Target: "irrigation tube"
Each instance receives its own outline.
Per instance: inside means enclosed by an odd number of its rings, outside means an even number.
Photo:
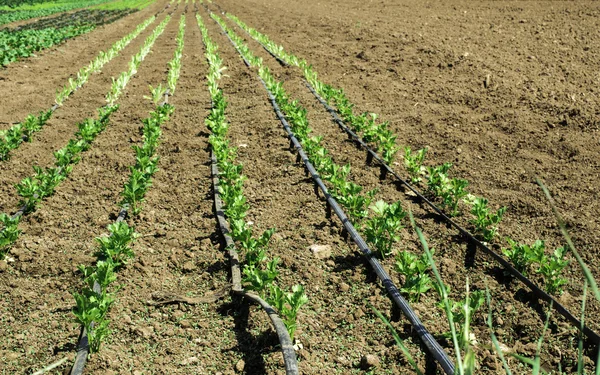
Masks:
[[[211,145],[211,171],[213,184],[214,206],[218,224],[220,231],[224,238],[225,244],[231,263],[232,287],[232,292],[237,295],[247,298],[259,304],[268,315],[273,325],[278,336],[285,366],[286,375],[299,375],[299,371],[295,352],[291,338],[284,323],[278,315],[275,309],[262,299],[258,295],[244,291],[241,284],[241,272],[239,263],[239,257],[235,247],[235,243],[230,235],[230,229],[225,217],[221,196],[219,190],[219,173],[217,160]],[[213,104],[211,99],[211,109]]]
[[[82,375],[89,355],[89,342],[85,326],[82,325],[78,340],[76,358],[69,374],[72,375]],[[121,208],[115,221],[117,223],[125,220],[129,208],[129,204],[124,204]],[[97,281],[95,281],[92,290],[100,295],[102,292],[101,287]],[[168,98],[170,94],[169,90],[167,90],[164,95],[164,101],[158,105],[162,106],[168,102]],[[93,328],[95,322],[91,322],[91,327]]]
[[[231,262],[232,284],[232,293],[245,297],[261,305],[270,318],[278,336],[284,361],[286,373],[288,375],[295,375],[299,374],[296,356],[291,339],[285,325],[278,315],[274,308],[257,295],[244,291],[241,285],[241,276],[239,264],[239,257],[235,248],[234,242],[229,234],[230,230],[224,214],[221,197],[219,191],[219,174],[216,157],[211,147],[211,170],[213,182],[214,204],[219,228],[224,238]]]
[[[408,319],[419,337],[432,355],[439,363],[446,374],[453,375],[455,371],[454,363],[428,330],[424,326],[409,304],[402,296],[387,273],[373,254],[364,240],[353,226],[348,218],[336,201],[332,198],[323,182],[314,167],[310,162],[301,145],[294,135],[288,123],[276,102],[274,97],[262,78],[258,77],[267,92],[269,99],[291,142],[290,146],[293,145],[304,164],[308,172],[316,184],[315,191],[321,190],[326,200],[328,209],[333,210],[340,220],[345,229],[359,248],[382,283],[393,301],[401,310]],[[240,52],[235,44],[223,29],[223,32],[228,38],[244,61],[248,67],[249,63]]]
[[[478,239],[471,233],[453,220],[431,201],[401,177],[374,151],[354,132],[345,125],[336,112],[316,91],[309,82],[304,82],[312,93],[327,110],[331,115],[333,119],[339,126],[355,143],[367,151],[367,163],[371,163],[374,158],[379,163],[382,170],[382,176],[388,173],[394,176],[401,184],[405,186],[427,205],[447,223],[453,227],[469,240],[490,256],[515,277],[528,287],[538,298],[549,303],[568,321],[574,326],[581,331],[581,323],[579,319],[566,309],[563,305],[521,273],[509,262]],[[591,342],[600,346],[600,336],[588,327],[584,325],[583,332]]]
[[[509,262],[478,239],[471,233],[453,220],[432,202],[400,176],[373,150],[353,131],[346,126],[337,113],[316,91],[309,82],[305,81],[306,86],[331,115],[333,119],[344,132],[358,145],[367,151],[367,163],[370,164],[374,158],[380,164],[381,170],[380,178],[384,179],[387,173],[392,175],[403,185],[411,191],[423,202],[427,205],[447,223],[453,227],[487,254],[489,255],[510,273],[524,284],[540,299],[546,302],[551,303],[555,310],[574,326],[581,331],[581,321],[549,294],[535,284],[520,272]],[[600,346],[600,336],[588,327],[584,325],[583,332],[589,340],[595,344]],[[261,42],[257,41],[265,50],[283,66],[290,66],[273,53]],[[241,28],[247,34],[254,39],[250,33],[245,29]]]

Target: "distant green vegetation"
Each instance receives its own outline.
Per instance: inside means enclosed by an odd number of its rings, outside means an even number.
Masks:
[[[63,42],[67,39],[72,38],[91,31],[98,26],[109,24],[135,11],[135,9],[93,9],[88,8],[80,10],[48,17],[13,28],[0,29],[0,65],[4,66],[23,57],[28,57],[37,52]]]
[[[75,9],[106,3],[113,0],[93,0],[83,1],[65,0],[46,2],[41,2],[37,0],[28,0],[24,1],[14,0],[0,0],[0,25],[12,22],[47,16],[58,13],[69,11]],[[18,7],[14,6],[19,3]]]
[[[123,1],[114,1],[98,5],[93,7],[95,9],[111,10],[134,9],[142,9],[150,5],[157,0],[125,0]]]
[[[28,57],[33,53],[42,49],[48,48],[65,40],[93,30],[94,26],[85,25],[83,26],[69,26],[59,29],[49,28],[41,30],[24,30],[16,32],[12,32],[0,31],[0,65],[6,65],[22,57]]]

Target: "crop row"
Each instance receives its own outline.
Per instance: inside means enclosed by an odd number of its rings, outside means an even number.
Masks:
[[[370,207],[370,203],[373,193],[366,196],[359,193],[363,189],[358,185],[348,181],[349,166],[341,167],[335,164],[324,147],[320,145],[322,137],[312,137],[305,111],[296,100],[291,100],[285,91],[281,82],[276,81],[269,69],[262,64],[262,59],[255,57],[241,38],[234,33],[218,16],[212,13],[212,17],[223,29],[248,66],[258,68],[258,73],[271,98],[275,110],[283,124],[291,141],[316,184],[315,189],[320,189],[325,196],[329,211],[333,210],[343,224],[344,228],[363,253],[396,304],[409,319],[412,325],[416,327],[420,338],[433,356],[449,374],[453,373],[454,365],[439,344],[423,326],[421,322],[399,291],[358,232],[363,232],[369,244],[377,248],[388,247],[398,239],[397,233],[401,228],[400,220],[406,215],[398,202],[391,204],[379,201]],[[349,212],[348,216],[339,207],[338,202]],[[326,188],[321,178],[328,182],[331,189]],[[369,205],[373,214],[367,219]]]
[[[250,208],[243,193],[243,183],[246,178],[242,173],[242,165],[235,163],[237,150],[229,145],[229,141],[226,137],[229,125],[225,117],[227,103],[219,84],[222,74],[226,67],[222,65],[222,60],[218,54],[218,46],[211,39],[200,15],[196,14],[198,24],[206,50],[205,55],[209,65],[207,84],[211,100],[211,110],[204,122],[212,133],[209,137],[213,175],[213,182],[215,209],[220,229],[224,238],[231,261],[232,273],[232,291],[236,294],[259,304],[268,314],[278,334],[287,374],[291,375],[298,374],[297,363],[292,342],[297,325],[297,315],[300,307],[307,303],[308,299],[301,285],[295,285],[288,294],[275,282],[279,273],[277,269],[278,258],[268,259],[268,244],[275,230],[266,230],[259,236],[253,235],[251,224],[245,220],[247,210]],[[240,271],[239,258],[236,248],[236,243],[244,252],[244,263]],[[279,314],[273,313],[273,306]]]
[[[111,114],[118,109],[116,102],[121,95],[123,90],[133,75],[137,72],[137,68],[147,55],[155,41],[164,30],[171,16],[167,16],[164,20],[145,41],[140,51],[132,57],[128,70],[123,72],[113,83],[111,89],[106,96],[107,105],[98,109],[99,119],[88,118],[77,125],[79,129],[75,134],[75,138],[71,139],[66,146],[54,153],[56,161],[55,167],[43,169],[38,167],[34,167],[35,175],[26,178],[16,185],[17,192],[21,197],[21,206],[15,215],[10,216],[6,214],[1,214],[0,219],[6,227],[0,234],[0,254],[3,258],[19,235],[18,224],[22,215],[31,212],[44,198],[53,194],[56,186],[70,174],[74,165],[79,162],[81,153],[89,149],[97,135],[106,128]]]
[[[98,351],[102,342],[110,333],[108,326],[109,322],[107,315],[110,307],[115,301],[115,292],[109,292],[109,286],[117,279],[116,272],[127,264],[136,255],[130,247],[136,236],[134,228],[129,226],[124,219],[128,213],[138,215],[141,211],[145,195],[152,183],[152,177],[156,172],[159,159],[156,153],[162,131],[161,127],[169,118],[175,108],[166,102],[169,94],[163,92],[165,100],[159,104],[155,94],[155,90],[151,90],[154,102],[156,106],[148,118],[141,121],[143,125],[140,130],[143,137],[143,142],[141,146],[135,145],[131,147],[135,153],[135,164],[130,167],[130,178],[124,185],[121,194],[123,198],[117,220],[108,226],[109,235],[96,238],[99,248],[97,253],[98,259],[95,266],[80,266],[86,285],[80,293],[74,293],[76,304],[74,312],[76,319],[82,326],[82,333],[79,347],[87,343],[90,354]],[[180,66],[183,46],[183,39],[185,31],[185,17],[181,15],[177,40],[177,46],[173,59],[169,62],[170,72],[175,67]],[[83,370],[86,356],[82,353],[78,355],[74,368],[78,371]],[[173,79],[172,84],[176,85],[179,76],[178,72]]]
[[[6,160],[9,156],[10,151],[16,149],[25,140],[31,140],[34,133],[41,130],[58,106],[61,106],[70,95],[85,84],[88,80],[91,74],[99,72],[103,67],[107,63],[115,57],[133,40],[155,20],[155,16],[152,16],[138,25],[133,31],[114,44],[105,52],[101,51],[96,58],[87,65],[79,70],[75,78],[69,78],[68,82],[61,90],[57,90],[55,101],[56,104],[47,111],[42,111],[37,115],[29,114],[25,120],[0,133],[0,160]]]
[[[416,154],[412,154],[409,148],[405,148],[405,164],[414,184],[420,182],[422,176],[427,177],[427,190],[431,197],[438,197],[450,216],[459,214],[457,207],[461,199],[472,205],[471,213],[476,216],[472,222],[484,240],[490,240],[496,235],[497,225],[505,211],[504,207],[497,212],[490,212],[485,199],[473,197],[464,190],[467,184],[465,180],[448,178],[449,163],[436,167],[423,168],[423,162],[426,150],[419,150]],[[382,169],[391,170],[387,164],[392,160],[384,154],[389,148],[385,143],[377,142],[377,138],[372,135],[378,132],[376,124],[364,126],[366,114],[357,120],[352,111],[352,106],[341,90],[336,90],[318,81],[316,74],[306,62],[286,53],[281,46],[276,45],[265,36],[246,26],[233,15],[228,16],[258,41],[273,55],[285,63],[303,68],[305,77],[311,86],[329,101],[337,104],[338,112],[356,133],[362,134],[361,142],[373,144],[375,149],[384,153]],[[503,249],[504,255],[512,261],[517,271],[508,265],[508,270],[524,279],[521,273],[526,274],[532,264],[536,264],[536,272],[544,276],[546,290],[550,293],[560,294],[566,281],[561,273],[568,263],[565,259],[566,247],[559,248],[550,256],[545,254],[543,241],[537,241],[531,246],[520,244],[509,239],[509,249]],[[420,274],[428,265],[427,259],[423,257],[420,259],[405,252],[399,254],[396,264],[399,271],[404,274],[406,280],[411,280],[414,274]],[[528,280],[527,285],[543,299],[555,303],[554,307],[580,329],[585,332],[592,341],[597,341],[598,335],[588,329],[563,307]],[[484,295],[480,292],[472,295],[471,301],[467,300],[453,305],[471,306],[473,311],[483,304]],[[428,282],[421,286],[427,289],[432,283]],[[461,326],[468,328],[468,323],[463,320]],[[387,134],[387,124],[381,132]],[[417,277],[415,284],[419,284],[422,280]],[[370,149],[371,157],[376,154]],[[576,257],[575,249],[571,247]],[[376,116],[370,115],[373,120]],[[585,271],[584,265],[580,262]]]
[[[223,93],[219,86],[219,81],[225,68],[217,51],[217,46],[210,38],[200,16],[197,15],[198,22],[206,48],[206,57],[209,63],[209,71],[207,77],[208,86],[212,104],[211,111],[205,122],[212,134],[209,139],[219,170],[219,183],[218,192],[224,203],[224,212],[229,224],[234,241],[243,251],[245,260],[241,272],[241,287],[258,293],[262,298],[275,307],[282,316],[290,337],[294,338],[297,314],[301,306],[307,303],[308,299],[301,284],[293,286],[291,292],[286,292],[275,282],[279,272],[276,268],[280,258],[268,259],[268,244],[276,229],[265,230],[261,235],[255,235],[250,225],[245,219],[249,206],[243,192],[243,182],[247,179],[242,173],[243,166],[235,162],[237,150],[229,145],[229,141],[226,137],[229,126],[225,118],[225,110],[227,106]]]

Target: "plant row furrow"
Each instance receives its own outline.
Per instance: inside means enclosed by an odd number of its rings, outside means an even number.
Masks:
[[[155,41],[164,30],[170,19],[170,14],[165,18],[145,41],[140,51],[132,57],[128,70],[123,72],[115,81],[113,77],[113,84],[106,96],[107,105],[98,109],[99,115],[98,119],[89,118],[78,124],[78,130],[75,134],[75,138],[71,139],[66,146],[54,153],[55,160],[55,167],[46,168],[34,167],[35,175],[26,178],[16,185],[16,189],[21,198],[21,206],[15,214],[11,216],[5,213],[0,214],[0,221],[6,226],[0,233],[0,258],[4,258],[11,246],[17,239],[19,234],[18,225],[21,217],[35,209],[43,199],[53,194],[55,189],[70,173],[74,165],[80,161],[81,153],[89,149],[97,135],[104,131],[108,124],[110,115],[118,109],[117,101],[131,78],[136,73],[139,66],[150,51]]]
[[[389,205],[382,201],[377,203],[372,209],[375,215],[362,224],[368,215],[369,197],[360,195],[361,187],[348,181],[349,166],[343,167],[337,166],[327,155],[327,151],[320,145],[321,137],[311,137],[305,110],[295,101],[290,100],[281,82],[276,81],[269,69],[262,64],[262,59],[255,57],[244,42],[215,14],[211,12],[211,16],[219,24],[247,65],[257,68],[260,79],[267,91],[272,104],[288,135],[293,146],[315,182],[315,191],[321,190],[326,198],[328,208],[334,211],[353,240],[367,259],[393,300],[415,328],[419,337],[447,374],[454,374],[454,365],[440,345],[426,329],[371,251],[353,224],[358,223],[357,228],[362,228],[365,233],[375,241],[375,237],[385,242],[393,242],[396,230],[400,230],[398,216],[405,215],[398,203]],[[351,210],[348,217],[338,204],[338,199],[345,208]],[[321,178],[332,184],[332,190],[326,187]],[[379,236],[369,236],[371,230],[377,232]],[[387,220],[380,220],[384,216]],[[349,189],[343,186],[352,186]]]
[[[230,147],[226,138],[228,126],[225,116],[225,110],[227,106],[223,92],[219,86],[219,82],[226,67],[222,65],[222,61],[218,53],[218,46],[211,39],[200,15],[195,14],[206,50],[205,54],[209,67],[207,78],[207,84],[211,100],[211,112],[204,121],[212,133],[209,138],[211,149],[211,164],[215,210],[221,233],[224,238],[231,262],[232,292],[258,303],[268,315],[278,335],[287,375],[298,375],[298,365],[292,339],[296,330],[298,309],[309,301],[301,285],[294,286],[291,293],[285,293],[275,282],[278,273],[277,268],[278,257],[266,263],[267,246],[274,230],[267,230],[258,238],[253,238],[250,226],[244,219],[246,211],[249,207],[243,194],[242,187],[245,176],[241,174],[242,165],[234,165],[236,150]],[[239,265],[239,257],[236,250],[235,241],[245,250],[245,263],[243,267],[243,277]],[[282,320],[271,305],[275,306],[284,319]],[[261,296],[249,292],[244,289],[254,290]],[[220,172],[218,167],[225,168],[226,172]]]
[[[293,344],[294,334],[296,330],[298,310],[309,301],[301,284],[293,286],[291,292],[287,292],[276,283],[278,274],[277,265],[279,258],[274,258],[269,261],[267,256],[268,244],[275,230],[271,229],[265,231],[259,236],[254,236],[251,226],[244,218],[249,207],[243,192],[243,183],[246,178],[242,173],[242,165],[234,163],[237,150],[229,145],[229,141],[226,137],[229,126],[225,117],[225,111],[227,104],[219,83],[225,68],[217,51],[219,47],[210,38],[200,16],[196,15],[206,49],[205,55],[209,64],[207,79],[208,90],[211,97],[211,111],[205,122],[211,133],[209,140],[211,147],[211,158],[213,162],[213,174],[215,201],[215,208],[222,233],[225,238],[232,264],[233,292],[259,303],[268,314],[277,331],[282,349],[287,374],[299,374]],[[238,256],[235,248],[237,244],[244,252],[244,266],[239,271]],[[284,319],[271,312],[274,308]],[[224,214],[228,223],[221,219]],[[248,292],[253,290],[258,296]],[[220,206],[224,202],[224,209]]]
[[[152,16],[138,25],[133,31],[111,46],[111,48],[105,52],[101,51],[96,58],[87,65],[79,70],[75,79],[69,78],[68,82],[62,89],[57,91],[54,105],[48,111],[42,111],[37,115],[29,114],[25,120],[0,133],[0,160],[6,160],[9,156],[10,151],[18,148],[21,143],[26,140],[30,141],[33,134],[41,130],[56,109],[63,104],[66,99],[74,92],[83,86],[88,80],[90,75],[94,73],[100,72],[104,65],[110,61],[115,57],[133,40],[154,21],[156,17]]]
[[[115,291],[109,293],[109,287],[117,278],[116,273],[136,256],[130,246],[137,235],[124,219],[130,211],[133,215],[138,215],[147,190],[151,187],[152,179],[158,168],[159,157],[156,153],[162,131],[161,127],[175,110],[174,106],[167,103],[169,93],[163,92],[160,96],[156,96],[156,89],[151,89],[152,99],[156,107],[149,117],[142,120],[140,131],[143,137],[142,146],[131,146],[135,154],[135,164],[130,167],[130,178],[123,186],[121,206],[117,220],[108,226],[109,235],[95,238],[99,246],[97,263],[93,266],[79,265],[86,285],[81,292],[73,294],[76,304],[74,312],[77,321],[82,327],[78,343],[78,354],[71,374],[76,375],[82,373],[88,354],[97,352],[102,342],[110,333],[107,315],[111,306],[115,301]],[[169,63],[170,69],[168,75],[171,84],[175,87],[179,77],[185,29],[185,16],[181,15],[177,37],[177,46],[173,58]],[[169,73],[176,67],[176,74]],[[163,96],[163,102],[158,104]]]

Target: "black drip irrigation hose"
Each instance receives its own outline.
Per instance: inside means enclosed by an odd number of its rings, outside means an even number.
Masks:
[[[402,178],[373,150],[354,132],[345,125],[336,112],[316,91],[309,82],[304,82],[312,93],[331,115],[333,119],[343,131],[347,133],[349,137],[357,145],[367,151],[367,164],[371,164],[374,159],[380,164],[381,172],[380,176],[384,179],[388,173],[395,177],[399,183],[403,185],[407,188],[446,222],[456,229],[469,241],[473,243],[496,261],[510,273],[524,284],[540,299],[551,304],[563,317],[579,330],[581,330],[581,322],[559,302],[516,269],[513,265],[478,239],[470,232],[457,223],[407,181]],[[600,346],[600,336],[588,327],[584,325],[583,332],[590,342]]]
[[[228,224],[226,220],[219,191],[219,174],[217,160],[211,145],[211,171],[213,183],[214,207],[220,231],[224,238],[226,248],[231,262],[232,292],[237,295],[244,297],[258,303],[269,316],[278,336],[285,366],[286,375],[299,375],[297,360],[293,344],[290,336],[284,323],[278,315],[275,309],[257,295],[246,291],[242,288],[241,281],[241,272],[239,264],[239,257],[233,240],[229,233],[231,232]],[[206,6],[205,9],[210,12]]]
[[[254,40],[263,47],[264,50],[270,55],[283,67],[289,67],[289,64],[268,49],[266,45],[265,45],[261,42],[257,40],[245,29],[241,27],[234,22],[238,28],[239,28],[245,32],[252,40]],[[223,15],[226,15],[226,12],[222,12]]]
[[[73,365],[69,374],[72,375],[82,375],[89,355],[89,342],[86,329],[82,325],[78,339],[76,356]],[[128,211],[130,207],[129,204],[125,203],[120,210],[115,221],[117,223],[123,221],[127,216]],[[97,281],[95,281],[92,290],[100,295],[102,292],[101,287]],[[162,106],[168,102],[169,90],[167,90],[164,95],[164,101],[158,105]],[[91,327],[93,328],[95,322],[91,322]]]
[[[219,228],[225,242],[225,246],[228,251],[231,264],[232,288],[233,292],[237,293],[239,292],[243,292],[243,288],[241,286],[241,272],[239,264],[239,257],[235,249],[235,245],[233,240],[229,233],[230,233],[229,227],[227,223],[222,205],[222,200],[219,191],[219,175],[216,157],[211,146],[211,170],[213,183],[214,203],[216,216]]]
[[[391,298],[409,320],[415,331],[426,347],[431,354],[440,365],[446,374],[453,375],[455,371],[454,363],[448,356],[444,350],[422,323],[409,304],[402,296],[393,282],[390,277],[373,254],[364,240],[353,226],[348,218],[336,201],[332,198],[323,182],[314,167],[310,162],[301,145],[293,133],[288,123],[263,79],[259,76],[258,78],[267,92],[270,101],[290,140],[290,148],[295,148],[298,154],[298,159],[302,160],[305,166],[307,173],[309,173],[315,183],[315,192],[318,196],[318,190],[321,190],[326,200],[328,212],[333,210],[340,220],[344,228],[361,251],[384,286]],[[242,54],[226,32],[222,30],[242,58],[245,64],[250,67],[249,63]]]
[[[269,316],[278,336],[284,361],[285,367],[286,375],[298,375],[299,373],[295,351],[290,336],[284,323],[278,315],[274,308],[257,295],[244,291],[241,285],[241,274],[239,264],[239,257],[235,248],[234,242],[229,234],[230,230],[225,217],[222,205],[222,201],[219,191],[219,174],[216,157],[211,147],[211,170],[213,182],[214,204],[217,220],[220,231],[224,238],[231,262],[232,284],[232,292],[237,295],[247,298],[259,304]]]
[[[277,115],[282,123],[293,146],[302,160],[307,170],[316,184],[315,191],[318,192],[317,187],[322,191],[327,203],[327,207],[329,211],[333,210],[342,223],[346,231],[359,248],[382,283],[393,301],[401,310],[411,323],[418,335],[434,358],[439,362],[445,373],[451,375],[455,371],[453,362],[448,356],[440,345],[424,326],[409,304],[402,296],[393,282],[390,277],[373,254],[364,240],[360,235],[333,197],[329,194],[327,189],[317,172],[308,159],[299,142],[294,135],[284,116],[281,112],[272,94],[268,89],[261,77],[261,82],[267,91],[272,105]]]

